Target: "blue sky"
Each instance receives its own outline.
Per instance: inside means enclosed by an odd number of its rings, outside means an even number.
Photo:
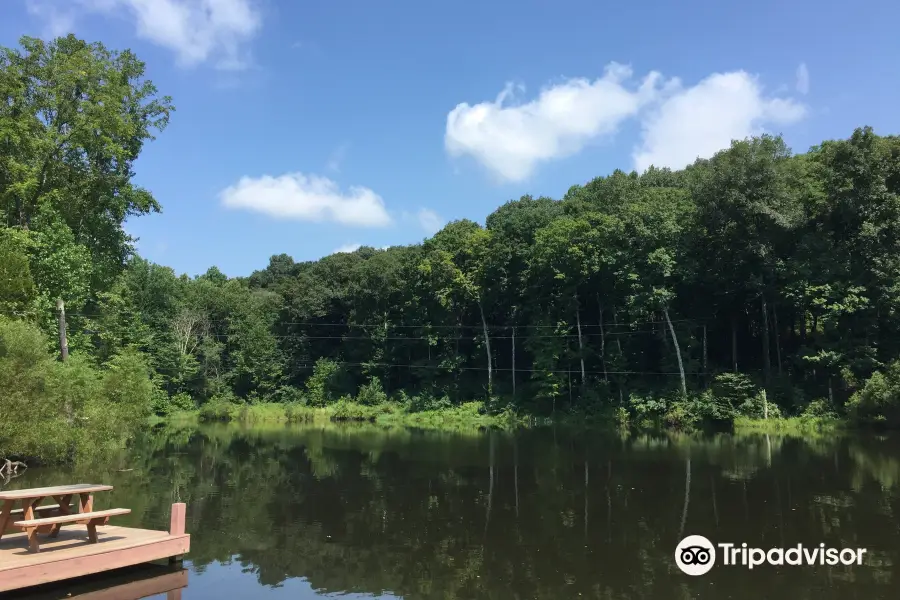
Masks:
[[[45,37],[70,32],[116,49],[131,48],[147,63],[148,76],[178,107],[167,130],[147,146],[136,166],[138,182],[154,193],[164,212],[127,223],[144,256],[194,276],[214,264],[232,277],[265,267],[271,255],[285,252],[303,261],[362,244],[378,247],[419,242],[449,220],[469,218],[480,222],[499,205],[527,193],[560,198],[570,186],[620,168],[628,170],[653,164],[677,168],[728,145],[729,140],[764,131],[782,134],[796,152],[826,139],[849,136],[855,126],[870,125],[883,135],[900,130],[900,40],[895,32],[900,6],[895,0],[858,1],[851,4],[808,0],[735,3],[701,0],[615,4],[583,1],[486,0],[453,2],[329,0],[0,0],[0,44],[10,46],[23,34]]]

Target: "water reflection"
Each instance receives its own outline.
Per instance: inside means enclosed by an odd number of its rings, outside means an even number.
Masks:
[[[78,580],[45,585],[27,595],[28,600],[137,600],[148,598],[163,598],[167,600],[182,600],[182,591],[188,586],[188,570],[178,567],[164,567],[156,565],[152,565],[119,570],[101,575],[82,578]],[[19,592],[10,592],[6,594],[0,594],[0,598],[20,598],[23,594]]]
[[[338,592],[385,598],[733,598],[774,599],[894,598],[900,590],[898,518],[900,514],[900,444],[889,438],[748,436],[614,436],[549,429],[528,431],[515,436],[497,433],[472,436],[348,427],[242,429],[224,426],[199,429],[163,429],[146,435],[120,463],[99,471],[95,464],[76,474],[35,469],[10,485],[31,487],[76,479],[104,479],[117,487],[104,502],[134,510],[120,522],[165,529],[171,502],[187,502],[191,580],[185,599],[242,598],[309,598]],[[759,567],[753,571],[719,566],[703,577],[689,578],[677,570],[672,556],[677,542],[688,533],[765,548],[797,545],[867,548],[866,563],[860,567]]]

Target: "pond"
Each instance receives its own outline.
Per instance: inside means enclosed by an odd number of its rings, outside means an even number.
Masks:
[[[182,597],[188,600],[232,598],[297,599],[346,594],[350,598],[466,599],[655,598],[807,599],[897,598],[900,584],[900,441],[889,437],[819,436],[800,438],[765,435],[743,436],[631,435],[546,428],[512,433],[438,433],[360,426],[287,426],[247,428],[225,425],[195,428],[162,428],[146,434],[115,465],[85,465],[74,470],[32,469],[9,487],[32,487],[85,480],[114,484],[115,491],[96,496],[99,508],[126,506],[134,511],[115,524],[166,529],[171,502],[187,502],[192,546],[185,562],[189,580]],[[688,534],[756,548],[865,548],[862,565],[723,565],[722,555],[706,575],[690,577],[676,566],[675,547]],[[69,591],[64,585],[52,592],[63,598]]]

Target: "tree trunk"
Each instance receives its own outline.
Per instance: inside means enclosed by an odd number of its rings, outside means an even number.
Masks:
[[[576,315],[576,320],[578,335],[579,353],[581,373],[581,383],[582,387],[586,385],[585,376],[585,364],[583,350],[583,341],[580,317],[580,309],[577,294],[574,295]]]
[[[604,379],[607,383],[609,380],[605,357],[605,335],[603,319],[603,310],[599,293],[596,294],[599,313],[599,322],[601,349],[600,353],[601,355],[601,361],[604,373]]]
[[[764,381],[766,389],[770,389],[771,379],[770,348],[770,338],[768,314],[768,308],[764,292],[760,295],[761,301],[762,327],[762,341]]]
[[[686,387],[686,379],[679,345],[675,331],[668,313],[668,309],[664,308],[664,314],[673,342],[677,359],[681,381],[682,395],[687,396]]]
[[[731,328],[732,332],[731,341],[732,353],[733,371],[736,373],[738,370],[737,345],[737,318],[732,314],[731,321]]]
[[[621,341],[621,336],[618,330],[617,314],[614,306],[613,311],[613,317],[614,325],[617,331],[616,341],[619,354],[623,356]]]
[[[61,298],[57,300],[59,340],[60,352],[61,361],[66,361],[68,357],[68,347],[66,327],[66,319],[64,302]],[[70,396],[66,395],[64,406],[65,418],[70,427],[74,422],[74,410]]]
[[[780,332],[777,313],[777,305],[773,305],[772,309],[773,317],[773,321],[775,337],[775,343],[777,368],[780,377],[782,374],[782,360],[780,338]]]
[[[513,325],[512,332],[512,353],[511,357],[512,367],[512,390],[513,400],[515,400],[516,392],[516,356],[515,341],[516,329]]]
[[[702,367],[703,373],[704,385],[706,385],[707,381],[707,325],[705,324],[703,325],[702,348]]]
[[[488,328],[481,301],[479,298],[478,303],[483,328],[485,343],[487,357],[488,389],[488,395],[492,395],[492,356]]]
[[[58,323],[59,337],[60,355],[62,362],[68,359],[68,348],[66,326],[66,319],[64,303],[63,299],[58,299],[56,304],[58,313]]]
[[[613,320],[616,331],[616,341],[618,352],[620,357],[624,357],[621,342],[621,332],[618,331],[618,322],[616,309],[614,305],[612,310],[613,314]],[[620,405],[624,404],[624,391],[621,379],[619,377],[618,386]]]

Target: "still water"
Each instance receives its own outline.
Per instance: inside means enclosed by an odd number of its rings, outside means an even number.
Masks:
[[[86,465],[73,471],[33,469],[8,487],[29,487],[76,482],[111,483],[116,490],[95,496],[96,507],[131,507],[115,524],[166,529],[172,502],[187,502],[191,551],[184,564],[188,585],[181,594],[185,600],[248,598],[268,600],[320,598],[340,594],[347,598],[470,599],[685,599],[690,598],[815,600],[897,598],[900,593],[900,440],[888,437],[664,436],[640,436],[541,429],[518,433],[448,434],[361,427],[247,427],[223,426],[150,431],[113,465]],[[867,549],[862,566],[716,566],[704,576],[688,577],[675,566],[675,546],[690,534],[766,549],[798,545]],[[51,589],[42,599],[80,592],[70,585]]]

